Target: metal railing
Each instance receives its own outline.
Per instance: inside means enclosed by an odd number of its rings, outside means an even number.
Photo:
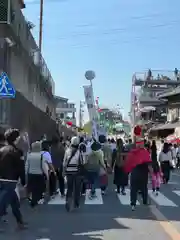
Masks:
[[[75,105],[67,103],[68,104],[65,103],[63,104],[59,104],[57,105],[57,109],[66,109],[64,108],[71,109],[75,109]]]
[[[172,80],[176,81],[177,80],[177,76],[175,75],[175,71],[165,70],[151,70],[151,74],[152,74],[150,78],[149,76],[149,80]],[[135,80],[139,80],[146,81],[148,77],[148,69],[147,72],[138,72],[133,75],[133,76]],[[179,73],[178,76],[179,78]]]

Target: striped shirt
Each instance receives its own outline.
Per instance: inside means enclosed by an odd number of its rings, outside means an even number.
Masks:
[[[82,156],[82,160],[84,164],[83,156],[82,155],[80,156],[80,152],[78,148],[77,150],[73,157],[71,158],[73,150],[72,148],[68,148],[65,153],[63,162],[63,166],[65,169],[67,173],[74,173],[78,172],[78,169],[80,158]]]

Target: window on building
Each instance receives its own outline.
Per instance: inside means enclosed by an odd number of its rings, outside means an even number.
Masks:
[[[60,115],[59,113],[60,119],[64,119],[64,113],[60,113]]]
[[[7,22],[8,20],[8,1],[6,0],[0,0],[0,12],[1,10],[0,17],[0,22]]]

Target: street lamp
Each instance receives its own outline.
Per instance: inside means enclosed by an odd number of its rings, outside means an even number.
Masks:
[[[92,81],[96,76],[95,77],[95,72],[91,70],[89,70],[85,72],[85,77],[89,82],[90,80],[91,87],[92,85]]]

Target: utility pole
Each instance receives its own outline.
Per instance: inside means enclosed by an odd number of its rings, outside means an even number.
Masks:
[[[44,6],[44,0],[40,0],[40,14],[39,29],[39,51],[41,54],[42,50],[42,43],[43,29],[43,12],[44,8],[43,10]]]

